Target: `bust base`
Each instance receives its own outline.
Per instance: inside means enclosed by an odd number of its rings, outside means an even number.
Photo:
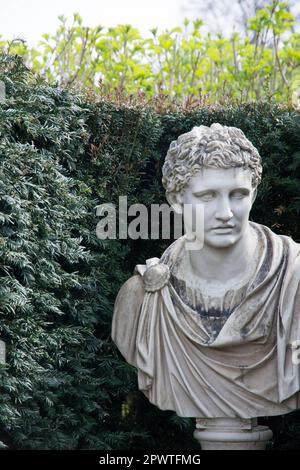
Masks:
[[[196,420],[196,429],[194,432],[194,438],[200,443],[202,450],[265,450],[267,442],[272,438],[272,431],[266,426],[261,426],[257,425],[257,419],[221,418],[202,418]]]

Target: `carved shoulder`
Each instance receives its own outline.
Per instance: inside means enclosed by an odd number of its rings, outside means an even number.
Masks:
[[[143,285],[142,277],[139,275],[134,275],[125,282],[120,289],[117,296],[114,307],[114,311],[121,309],[122,315],[129,316],[133,310],[138,310],[141,303],[142,303],[145,291]]]
[[[140,275],[134,275],[123,284],[117,296],[114,307],[112,326],[112,338],[120,351],[127,361],[133,365],[136,365],[135,352],[136,337],[139,315],[145,292],[142,279]]]

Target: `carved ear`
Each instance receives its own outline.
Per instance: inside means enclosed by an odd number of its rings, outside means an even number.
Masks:
[[[253,192],[252,197],[252,204],[253,204],[256,198],[257,194],[257,187],[256,187]]]
[[[183,213],[183,208],[182,197],[180,193],[172,192],[168,193],[167,192],[166,196],[168,203],[172,206],[176,213],[181,214]]]

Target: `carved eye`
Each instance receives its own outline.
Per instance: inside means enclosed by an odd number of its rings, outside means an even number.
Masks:
[[[236,199],[241,199],[247,196],[248,194],[249,193],[243,190],[236,190],[231,193],[231,197],[232,197]]]
[[[195,193],[195,196],[199,199],[204,202],[208,202],[214,199],[215,197],[215,192],[211,191],[203,193]]]

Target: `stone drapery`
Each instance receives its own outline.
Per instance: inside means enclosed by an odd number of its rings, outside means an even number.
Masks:
[[[112,331],[112,338],[127,361],[138,368],[138,386],[152,403],[162,409],[174,410],[179,416],[205,418],[228,417],[250,418],[260,416],[283,414],[300,407],[300,366],[292,362],[292,342],[300,339],[300,246],[287,237],[277,235],[265,226],[250,223],[259,236],[263,255],[244,299],[237,306],[226,321],[216,338],[211,338],[198,313],[185,303],[171,281],[176,275],[176,266],[187,253],[184,248],[184,236],[177,240],[167,249],[160,259],[154,257],[136,268],[136,274],[125,283],[120,290],[115,303]]]

